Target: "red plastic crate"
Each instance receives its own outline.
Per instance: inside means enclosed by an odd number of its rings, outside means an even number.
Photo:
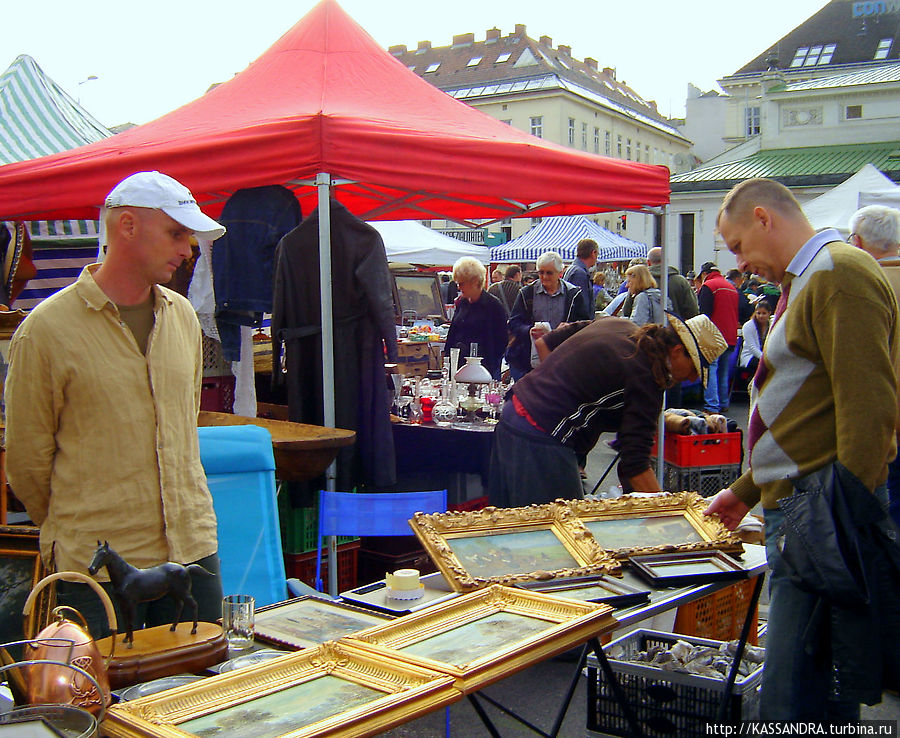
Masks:
[[[337,548],[338,570],[338,591],[344,591],[355,588],[357,584],[358,559],[360,542],[356,541],[340,544]],[[284,553],[286,578],[296,578],[309,585],[315,587],[316,562],[316,551],[297,554],[291,553]],[[327,588],[328,576],[328,559],[324,550],[321,575],[324,584]]]
[[[448,505],[448,509],[451,511],[474,511],[482,509],[488,506],[489,502],[488,496],[485,495],[458,503]]]
[[[201,384],[201,394],[200,409],[207,411],[232,413],[235,394],[235,378],[232,374],[224,376],[212,376],[203,378]]]
[[[666,434],[664,458],[669,463],[682,467],[691,467],[698,466],[707,467],[741,463],[742,447],[742,435],[739,431],[733,433],[694,435]],[[658,455],[656,440],[650,455]]]

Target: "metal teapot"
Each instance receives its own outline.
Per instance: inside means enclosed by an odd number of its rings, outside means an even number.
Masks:
[[[93,682],[76,671],[56,664],[42,664],[29,667],[25,681],[26,698],[30,704],[70,704],[87,710],[96,715],[102,712],[111,702],[108,666],[113,656],[115,637],[111,639],[112,646],[110,654],[103,658],[89,633],[83,616],[76,609],[66,606],[58,606],[51,612],[55,620],[49,624],[25,647],[27,660],[61,662],[75,666],[91,675]],[[37,595],[45,586],[59,579],[83,582],[92,587],[103,603],[111,630],[114,636],[118,627],[111,599],[95,580],[78,572],[57,572],[39,581],[27,598],[23,610],[26,618],[30,615]],[[81,623],[66,618],[66,613],[74,614]]]

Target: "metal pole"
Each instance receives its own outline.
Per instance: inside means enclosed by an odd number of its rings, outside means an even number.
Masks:
[[[330,191],[331,179],[329,173],[316,173],[316,184],[318,197],[319,229],[319,264],[321,312],[323,399],[323,412],[324,426],[332,428],[336,427],[335,412],[334,360],[331,245],[330,210]],[[328,584],[329,594],[337,596],[338,567],[336,537],[329,535],[327,544],[328,574]],[[333,461],[326,471],[326,491],[336,491],[336,461]]]
[[[668,232],[667,223],[669,213],[667,208],[663,205],[661,218],[659,220],[661,232],[660,237],[661,253],[660,287],[662,304],[664,309],[668,302],[668,277],[667,273],[668,263],[667,254],[668,250],[666,237]],[[663,476],[664,470],[665,421],[664,416],[667,402],[668,392],[665,392],[663,398],[663,407],[658,419],[657,450],[657,478],[663,488],[665,484]]]

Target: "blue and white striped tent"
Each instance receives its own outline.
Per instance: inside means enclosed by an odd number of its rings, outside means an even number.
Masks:
[[[7,164],[60,152],[109,137],[112,133],[85,110],[51,79],[44,74],[33,58],[21,54],[0,77],[0,164]],[[38,273],[16,300],[13,307],[29,309],[42,299],[75,280],[84,264],[94,262],[97,252],[98,225],[96,221],[78,221],[27,222]]]
[[[584,216],[556,216],[545,218],[536,226],[521,236],[507,243],[491,248],[491,263],[516,262],[534,262],[542,252],[550,250],[558,252],[565,262],[575,260],[577,243],[584,238],[591,238],[598,243],[598,262],[627,260],[636,257],[646,257],[649,247],[645,244],[622,237],[598,225]]]

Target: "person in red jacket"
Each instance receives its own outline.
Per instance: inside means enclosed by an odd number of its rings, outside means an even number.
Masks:
[[[698,294],[698,301],[700,312],[708,316],[716,326],[724,337],[728,347],[709,368],[709,378],[704,391],[704,409],[710,413],[723,413],[728,409],[730,401],[729,380],[729,362],[737,341],[737,331],[739,326],[738,305],[739,296],[734,285],[722,276],[718,267],[713,262],[705,262],[701,268],[703,283]]]

